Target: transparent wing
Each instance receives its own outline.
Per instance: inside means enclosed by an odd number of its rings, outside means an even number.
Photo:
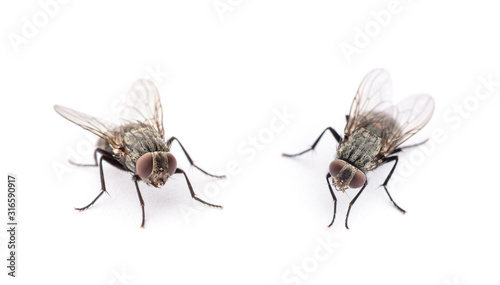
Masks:
[[[122,120],[126,122],[139,122],[147,124],[155,128],[164,138],[163,117],[162,108],[158,91],[154,83],[149,80],[141,79],[134,82],[129,90],[125,100],[121,115]]]
[[[114,147],[119,149],[122,145],[122,139],[120,133],[120,127],[103,119],[99,119],[75,110],[59,105],[55,105],[54,108],[57,113],[62,116],[68,120],[93,133],[102,138],[112,145]]]
[[[393,118],[393,125],[384,133],[385,137],[383,139],[383,148],[381,152],[384,156],[390,155],[394,149],[412,136],[425,126],[431,118],[434,111],[434,100],[430,95],[424,94],[418,94],[409,97],[400,102],[394,109]]]
[[[377,122],[383,124],[382,127],[386,127],[390,122],[388,118],[392,117],[393,108],[392,101],[392,86],[389,74],[385,69],[374,69],[365,76],[359,87],[350,109],[349,117],[344,131],[347,136],[351,134],[355,129],[369,122]]]

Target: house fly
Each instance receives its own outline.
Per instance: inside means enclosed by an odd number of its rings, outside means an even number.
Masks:
[[[184,170],[177,167],[177,160],[171,152],[171,144],[176,140],[190,164],[208,176],[219,178],[226,177],[211,174],[198,167],[193,161],[176,136],[164,141],[163,112],[158,91],[156,87],[151,81],[142,79],[135,81],[127,94],[121,114],[121,124],[115,124],[103,119],[93,117],[75,110],[58,105],[54,106],[55,111],[63,117],[100,137],[94,155],[94,164],[73,164],[81,166],[99,166],[101,185],[101,191],[96,198],[85,207],[75,209],[81,211],[86,209],[93,205],[106,190],[103,168],[104,161],[117,168],[131,173],[137,192],[142,210],[142,219],[141,228],[145,223],[145,217],[144,202],[137,182],[141,180],[157,188],[165,184],[170,177],[176,174],[180,174],[184,176],[192,198],[208,206],[222,208],[222,206],[209,203],[197,197],[189,180]],[[96,155],[100,154],[99,161]]]
[[[296,154],[283,154],[283,156],[290,157],[301,155],[314,149],[324,134],[329,131],[338,143],[335,160],[330,163],[326,178],[334,204],[333,217],[329,227],[333,224],[335,219],[337,199],[330,183],[330,177],[335,190],[344,192],[348,188],[361,188],[349,204],[344,226],[348,229],[348,218],[352,206],[368,184],[366,173],[385,163],[393,162],[392,168],[382,185],[395,207],[405,214],[405,211],[395,203],[388,191],[387,185],[398,163],[397,153],[407,148],[421,145],[427,141],[412,145],[398,147],[416,133],[428,123],[434,111],[434,101],[431,96],[424,94],[413,95],[405,99],[396,105],[392,105],[392,87],[388,71],[381,69],[375,69],[366,75],[359,87],[351,106],[350,113],[346,117],[347,121],[343,139],[331,126],[325,129],[309,149]]]

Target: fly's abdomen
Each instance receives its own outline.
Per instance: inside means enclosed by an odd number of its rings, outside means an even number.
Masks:
[[[341,143],[337,152],[337,157],[350,163],[364,172],[372,169],[376,167],[376,158],[380,151],[382,144],[381,133],[373,132],[368,129],[370,128],[360,128],[353,133],[345,142]]]

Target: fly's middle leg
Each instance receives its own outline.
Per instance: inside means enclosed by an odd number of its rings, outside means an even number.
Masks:
[[[342,137],[331,127],[329,127],[325,129],[313,144],[310,148],[303,151],[299,153],[295,154],[287,154],[283,153],[282,155],[286,157],[293,157],[301,155],[310,151],[314,149],[319,142],[326,131],[330,131],[338,143],[340,143],[342,139]]]
[[[90,203],[86,206],[81,208],[74,208],[77,210],[81,211],[85,210],[94,204],[101,196],[106,190],[104,175],[103,170],[103,163],[102,165],[103,160],[104,160],[109,163],[114,165],[115,160],[105,155],[103,155],[100,157],[99,164],[100,175],[101,185],[101,191],[97,197]]]
[[[177,141],[181,148],[191,165],[198,169],[200,171],[209,176],[217,178],[224,178],[227,176],[223,175],[217,175],[211,174],[197,166],[193,161],[183,146],[180,142],[176,137],[171,137],[167,142],[167,146],[170,148],[171,145],[174,140]]]
[[[393,156],[386,159],[385,159],[384,163],[395,161],[395,162],[389,174],[386,179],[382,185],[384,188],[391,201],[394,205],[396,207],[403,213],[406,213],[406,211],[396,204],[389,193],[388,188],[387,190],[387,185],[397,165],[398,161],[398,156]]]

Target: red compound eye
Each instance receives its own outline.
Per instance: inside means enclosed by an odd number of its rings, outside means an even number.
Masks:
[[[364,174],[360,171],[356,171],[356,172],[349,185],[350,188],[358,188],[364,185],[366,181],[366,178]]]
[[[137,160],[136,167],[136,169],[138,174],[142,179],[146,179],[151,173],[153,168],[153,158],[151,153],[147,153],[143,155]]]
[[[329,171],[332,177],[335,177],[340,171],[344,166],[345,164],[345,162],[340,160],[335,160],[331,162],[329,166]]]
[[[167,153],[168,165],[168,170],[169,176],[172,176],[175,172],[177,168],[177,163],[176,159],[171,153]]]

